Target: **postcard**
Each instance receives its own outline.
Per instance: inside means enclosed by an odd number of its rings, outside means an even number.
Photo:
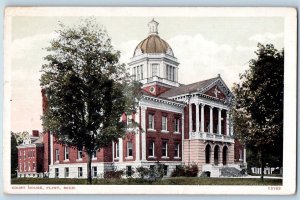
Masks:
[[[4,118],[3,145],[5,154],[3,158],[4,190],[6,194],[195,194],[290,195],[296,192],[296,136],[297,14],[294,8],[276,8],[266,7],[248,8],[152,7],[8,7],[5,11],[4,44]]]

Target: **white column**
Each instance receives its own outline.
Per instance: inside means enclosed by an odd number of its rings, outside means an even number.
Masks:
[[[136,155],[136,161],[140,161],[140,131],[138,131],[135,135],[136,151],[135,149]]]
[[[212,133],[213,133],[213,108],[214,107],[210,106],[210,123],[209,132]]]
[[[246,146],[244,146],[244,163],[245,165],[247,161],[246,160]]]
[[[199,132],[199,103],[196,103],[196,132]]]
[[[119,138],[119,162],[123,162],[123,139],[121,138]]]
[[[221,135],[221,110],[223,109],[219,108],[218,111],[218,134]]]
[[[50,165],[53,165],[53,133],[52,135],[49,131],[50,137]]]
[[[141,135],[142,151],[142,161],[145,161],[146,159],[146,107],[141,107],[141,121],[142,131]]]
[[[202,104],[201,105],[201,132],[204,132],[204,106],[206,105]]]
[[[192,130],[192,105],[190,102],[189,107],[189,131],[191,134]]]
[[[230,111],[226,110],[226,135],[229,136],[230,136],[229,131],[229,121],[230,123],[229,118],[229,112]]]

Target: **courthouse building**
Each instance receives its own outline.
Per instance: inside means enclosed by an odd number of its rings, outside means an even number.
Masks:
[[[136,112],[129,116],[123,115],[122,120],[127,123],[137,122],[140,127],[128,128],[126,135],[117,141],[112,141],[111,145],[94,153],[92,160],[92,176],[97,177],[102,177],[104,172],[114,169],[125,169],[129,177],[136,167],[143,166],[149,168],[155,167],[158,163],[164,165],[164,174],[168,177],[177,166],[195,164],[199,167],[199,175],[203,172],[210,172],[211,176],[217,177],[222,176],[222,168],[240,170],[240,165],[245,163],[243,145],[236,146],[233,137],[233,126],[230,111],[233,100],[233,95],[222,79],[220,75],[194,83],[185,85],[178,82],[178,75],[179,63],[170,45],[158,35],[158,22],[153,20],[148,23],[149,35],[137,45],[133,52],[133,56],[128,64],[130,71],[135,78],[142,83],[142,95]],[[19,161],[18,176],[31,176],[42,173],[48,177],[75,178],[87,176],[87,157],[84,151],[56,143],[55,135],[47,133],[40,134],[39,143],[23,144],[19,146]],[[43,168],[33,167],[34,163],[23,159],[24,149],[27,145],[29,149],[34,144],[38,147],[42,146],[44,150],[36,152],[35,156],[43,155]],[[43,93],[43,106],[45,109],[46,103]]]

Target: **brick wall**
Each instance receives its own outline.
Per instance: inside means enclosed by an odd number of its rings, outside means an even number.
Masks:
[[[50,140],[50,134],[49,132],[45,132],[43,135],[44,150],[43,153],[44,158],[43,159],[43,171],[45,172],[49,172],[50,156],[50,144],[49,146]]]
[[[180,161],[182,156],[181,147],[182,135],[182,118],[181,114],[172,112],[168,112],[155,109],[148,108],[146,112],[146,159],[150,161]],[[155,145],[154,149],[155,153],[155,157],[149,158],[149,147],[152,140]],[[162,155],[162,147],[163,141],[167,141],[167,147],[168,157],[164,158]],[[149,129],[149,114],[154,114],[154,131]],[[175,142],[180,144],[179,150],[180,154],[180,158],[174,158],[175,151],[174,146]],[[167,117],[167,132],[162,130],[162,116]],[[179,119],[179,133],[175,133],[175,119]]]

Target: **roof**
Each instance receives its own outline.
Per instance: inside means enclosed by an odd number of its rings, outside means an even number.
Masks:
[[[140,49],[142,53],[166,53],[173,54],[173,52],[169,44],[164,40],[159,37],[159,35],[155,34],[150,34],[148,37],[140,42],[135,49],[134,54],[135,57],[137,50],[139,50]]]
[[[158,96],[161,97],[166,98],[176,96],[183,94],[191,93],[196,92],[201,89],[206,87],[218,79],[220,77],[216,77],[214,78],[213,78],[201,81],[186,85],[183,85],[176,88],[172,88],[164,93]]]

